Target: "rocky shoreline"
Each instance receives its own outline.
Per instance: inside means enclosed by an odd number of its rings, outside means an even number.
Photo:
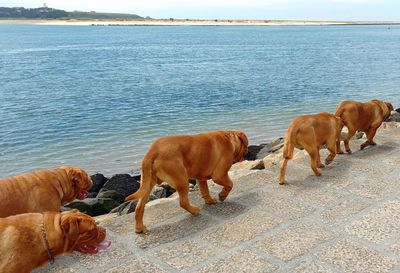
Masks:
[[[141,173],[137,172],[132,175],[126,174],[116,174],[107,179],[102,173],[97,173],[91,176],[93,182],[93,186],[89,191],[89,197],[83,200],[76,200],[64,206],[63,210],[77,209],[91,216],[97,216],[112,213],[117,213],[121,215],[130,213],[134,211],[136,206],[136,201],[124,201],[125,197],[138,190],[140,186]],[[283,136],[268,143],[263,143],[256,145],[249,145],[249,151],[244,160],[233,165],[230,171],[234,172],[246,170],[254,170],[267,169],[274,165],[278,165],[282,155],[282,149],[284,141]],[[149,201],[163,198],[167,198],[174,194],[175,190],[166,183],[162,183],[160,186],[156,186],[150,196]],[[392,114],[387,121],[382,124],[382,128],[400,127],[400,108],[397,108]],[[192,191],[197,189],[195,180],[191,180],[189,183]],[[356,134],[355,138],[359,139],[365,136],[361,132]],[[341,137],[344,138],[347,134],[344,130]]]

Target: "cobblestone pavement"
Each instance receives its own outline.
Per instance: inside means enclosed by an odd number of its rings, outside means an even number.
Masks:
[[[322,177],[315,177],[309,165],[309,158],[300,150],[289,164],[287,171],[287,185],[278,185],[279,166],[274,165],[267,170],[237,172],[234,176],[234,189],[225,202],[210,206],[204,205],[197,191],[190,194],[191,202],[201,207],[201,215],[196,218],[180,208],[177,198],[157,200],[146,205],[145,221],[150,233],[137,236],[133,231],[133,214],[123,216],[109,215],[98,219],[108,230],[108,238],[113,241],[112,248],[97,255],[83,255],[75,253],[58,258],[54,265],[49,265],[34,272],[81,272],[105,272],[109,273],[130,272],[317,272],[325,273],[336,272],[384,273],[400,271],[400,128],[380,129],[376,139],[377,145],[360,151],[359,146],[364,139],[351,141],[353,154],[338,155],[332,164],[322,170]],[[216,195],[220,188],[209,181],[212,193]],[[326,150],[321,150],[321,159],[327,155]]]

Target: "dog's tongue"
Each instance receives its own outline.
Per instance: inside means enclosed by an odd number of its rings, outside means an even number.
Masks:
[[[100,243],[96,246],[98,250],[107,250],[111,245],[111,241],[104,241]]]
[[[79,192],[78,197],[78,199],[82,200],[86,198],[88,196],[89,192],[86,190],[81,190],[83,191]]]
[[[81,245],[76,249],[79,251],[86,254],[94,254],[98,253],[99,249],[103,251],[108,249],[111,245],[111,241],[104,241],[96,245]]]

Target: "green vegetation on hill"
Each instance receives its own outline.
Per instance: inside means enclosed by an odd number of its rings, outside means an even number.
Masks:
[[[28,9],[21,7],[8,8],[6,7],[0,7],[0,19],[64,19],[120,19],[124,20],[131,19],[143,19],[142,17],[134,14],[107,13],[87,12],[77,11],[69,12],[62,10],[55,9],[46,7],[34,8],[28,8]]]

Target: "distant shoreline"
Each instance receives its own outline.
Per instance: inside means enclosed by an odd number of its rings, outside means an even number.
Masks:
[[[289,20],[205,20],[183,19],[156,19],[134,20],[81,20],[77,19],[63,20],[53,19],[55,20],[29,19],[0,19],[0,23],[30,24],[37,25],[51,25],[58,26],[56,25],[85,26],[335,26],[358,25],[400,25],[400,21],[311,21]]]

